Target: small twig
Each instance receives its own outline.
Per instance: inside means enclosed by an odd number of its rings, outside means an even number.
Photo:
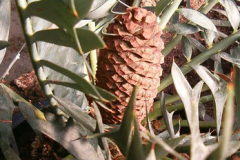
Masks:
[[[8,74],[9,76],[9,73],[10,69],[11,69],[18,59],[20,59],[20,54],[23,49],[24,48],[26,44],[24,44],[19,51],[15,57],[9,65],[5,72],[4,73],[1,77],[0,80],[3,80]]]

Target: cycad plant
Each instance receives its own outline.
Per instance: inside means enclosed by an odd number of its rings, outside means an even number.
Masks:
[[[39,137],[44,134],[61,144],[71,154],[63,159],[89,159],[93,160],[112,159],[109,145],[119,149],[120,158],[129,159],[187,159],[181,153],[189,154],[190,159],[225,159],[238,151],[240,147],[239,138],[239,106],[239,81],[240,77],[239,50],[238,41],[240,34],[238,30],[240,19],[237,3],[232,0],[209,0],[197,11],[190,8],[181,8],[181,0],[160,0],[155,7],[147,7],[151,12],[135,6],[141,4],[138,0],[133,1],[134,7],[127,6],[126,13],[118,13],[114,8],[116,1],[71,0],[16,0],[29,53],[32,63],[40,84],[48,99],[51,107],[41,111],[15,93],[5,85],[1,83],[1,93],[0,148],[7,159],[19,159],[11,128],[12,114],[14,108],[18,108]],[[181,43],[182,51],[187,60],[186,64],[179,68],[175,62],[172,63],[171,74],[162,79],[159,86],[159,80],[161,73],[160,65],[163,61],[162,53],[166,57],[180,41]],[[214,11],[227,15],[228,21],[218,20],[210,20],[206,15],[219,1],[225,10],[214,9]],[[214,113],[214,121],[199,121],[199,116],[205,117],[204,103],[213,101]],[[192,88],[184,76],[184,75],[193,70],[203,79]],[[233,70],[228,76],[221,72],[221,58],[233,63]],[[161,38],[161,30],[174,33],[172,40],[163,46]],[[211,58],[215,61],[215,69],[213,73],[200,64]],[[162,91],[171,84],[174,84],[177,94],[166,97]],[[161,132],[156,135],[150,121],[157,118],[161,125]],[[223,27],[233,27],[232,35],[227,35],[219,31],[215,25]],[[190,36],[198,32],[203,36],[207,47],[203,46],[199,41]],[[212,128],[216,130],[216,135],[209,132],[204,133],[201,128]],[[174,118],[177,113],[185,110],[185,118]],[[152,103],[157,92],[161,92],[161,99]],[[195,48],[200,50],[200,54],[192,58],[192,53]],[[184,127],[188,127],[191,133],[180,134]],[[94,109],[94,118],[88,115],[89,107]],[[119,124],[120,125],[104,124],[101,119]],[[230,54],[223,49],[231,45]],[[179,15],[185,18],[186,22],[179,21]],[[97,50],[103,48],[99,54],[99,58],[97,63]],[[202,91],[208,91],[206,95],[200,96]],[[98,70],[96,76],[96,64],[98,64]],[[117,0],[120,5],[125,3]],[[222,117],[224,109],[224,120]]]

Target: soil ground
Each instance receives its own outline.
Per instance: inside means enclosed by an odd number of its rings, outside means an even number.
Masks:
[[[17,53],[25,43],[25,42],[22,31],[21,25],[18,14],[17,9],[15,2],[15,0],[11,0],[11,11],[12,9],[11,16],[11,20],[10,29],[9,42],[12,44],[8,47],[3,61],[1,65],[0,63],[0,76],[2,76],[6,69],[14,58]],[[25,73],[27,73],[31,71],[32,69],[32,64],[31,64],[27,49],[25,46],[23,50],[21,53],[20,60],[17,61],[10,71],[9,74],[5,79],[8,84],[13,80]]]

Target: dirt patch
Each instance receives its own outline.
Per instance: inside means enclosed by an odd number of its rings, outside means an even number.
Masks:
[[[4,58],[2,63],[0,65],[0,76],[2,76],[11,62],[14,58],[17,53],[25,43],[25,40],[22,31],[21,25],[18,14],[17,9],[15,2],[15,0],[11,0],[11,21],[10,28],[9,41],[11,45],[7,48],[7,51]],[[10,82],[18,77],[23,74],[26,73],[30,72],[33,69],[30,60],[28,53],[27,47],[25,47],[21,53],[20,60],[18,60],[12,68],[9,73],[9,75],[7,75],[5,79],[6,83],[10,83]]]

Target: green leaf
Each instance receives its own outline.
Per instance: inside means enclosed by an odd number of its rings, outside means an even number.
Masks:
[[[179,9],[180,14],[182,15],[189,20],[202,27],[212,31],[217,32],[217,30],[215,26],[212,22],[212,21],[207,18],[206,16],[199,12],[194,10],[185,8],[180,8],[182,9]]]
[[[84,19],[90,10],[94,2],[94,0],[87,0],[89,1],[83,0],[74,0],[75,4],[74,2],[76,10],[78,13],[77,12],[78,16],[78,19],[82,20],[83,19]]]
[[[11,17],[10,19],[11,5],[11,1],[9,0],[4,0],[0,2],[0,65],[4,57],[6,50],[7,49],[2,49],[8,46],[9,44],[5,41],[8,41],[10,27],[10,23]]]
[[[74,40],[66,32],[60,29],[54,29],[50,30],[42,30],[35,33],[31,38],[32,44],[33,42],[42,41],[59,45],[74,48],[72,49],[78,50],[77,46]],[[81,45],[84,52],[88,52],[94,49],[102,48],[104,47],[104,43],[100,37],[98,36],[93,32],[89,30],[85,29],[78,28],[77,31],[78,37]]]
[[[75,6],[77,11],[80,11],[77,13],[75,13],[70,6],[68,6],[65,2],[58,0],[43,0],[41,1],[37,1],[30,3],[24,11],[24,14],[25,18],[31,17],[32,16],[36,16],[42,18],[51,22],[55,24],[61,28],[66,28],[69,32],[74,27],[76,23],[82,19],[83,19],[90,9],[93,0],[86,1],[82,0],[75,0]]]
[[[188,40],[189,39],[183,36],[181,43],[182,52],[185,58],[189,61],[191,60],[192,52],[192,47],[190,41]]]
[[[155,13],[158,17],[162,11],[174,0],[160,0],[162,1],[158,1],[155,8]]]
[[[115,136],[114,134],[114,139],[118,145],[119,148],[121,152],[126,156],[129,150],[131,139],[132,132],[133,126],[134,121],[133,123],[134,115],[133,117],[135,104],[136,103],[136,99],[137,87],[135,86],[131,97],[127,107],[126,108],[122,122],[119,130]]]
[[[220,4],[225,8],[228,19],[230,22],[235,32],[236,30],[237,32],[239,25],[240,21],[240,17],[239,10],[238,10],[236,2],[233,0],[219,0]]]
[[[201,30],[197,27],[193,25],[185,23],[174,23],[176,24],[172,24],[166,28],[167,31],[174,32],[178,34],[184,35],[196,33],[197,32]]]
[[[134,117],[134,133],[129,150],[127,154],[127,160],[142,160],[146,159],[143,157],[145,157],[144,155],[143,148],[141,140],[139,131],[138,126],[135,115]]]
[[[1,41],[0,39],[0,50],[1,50],[9,46],[10,44],[10,43],[6,41]]]
[[[215,106],[215,117],[216,123],[217,133],[219,136],[220,126],[221,128],[222,115],[225,102],[227,97],[226,92],[226,84],[223,80],[219,80],[206,68],[202,66],[198,65],[197,66],[193,66],[193,68],[206,84],[207,84],[211,91],[213,95],[215,103],[214,108]]]

